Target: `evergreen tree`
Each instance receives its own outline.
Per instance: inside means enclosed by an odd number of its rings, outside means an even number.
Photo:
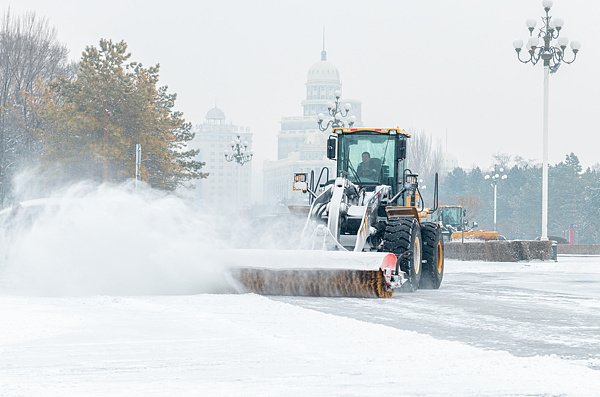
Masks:
[[[40,114],[46,123],[39,133],[45,144],[43,159],[45,164],[58,166],[59,170],[76,179],[88,179],[119,182],[135,176],[135,144],[142,144],[142,154],[141,178],[154,187],[172,191],[189,180],[207,177],[200,170],[204,164],[193,159],[198,151],[188,149],[186,143],[194,139],[190,123],[185,122],[182,113],[173,110],[176,98],[176,94],[169,94],[166,87],[157,87],[159,76],[159,66],[144,68],[142,64],[128,61],[132,54],[127,52],[127,44],[123,41],[117,43],[102,39],[98,48],[91,46],[86,47],[79,65],[77,79],[60,78],[50,84]]]
[[[581,175],[583,187],[584,186],[582,194],[584,200],[583,217],[583,223],[578,229],[578,242],[593,244],[598,243],[600,236],[600,173],[589,168]]]
[[[509,216],[510,222],[502,224],[502,230],[508,238],[529,239],[533,239],[541,235],[542,180],[542,171],[540,167],[527,164],[520,166],[514,166],[508,174],[506,189],[510,195],[507,199],[511,212]]]
[[[442,203],[450,205],[457,197],[462,197],[467,191],[468,182],[467,179],[467,174],[461,167],[456,167],[455,169],[446,175],[441,184],[440,193],[440,200]]]
[[[563,236],[570,226],[582,224],[585,218],[584,213],[584,200],[582,194],[584,190],[583,181],[580,174],[582,169],[578,158],[573,152],[566,156],[564,161],[549,169],[549,219],[548,224],[549,234]]]

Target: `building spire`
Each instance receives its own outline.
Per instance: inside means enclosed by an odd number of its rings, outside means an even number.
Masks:
[[[323,49],[321,53],[321,59],[322,61],[326,61],[327,57],[327,54],[325,50],[325,28],[323,25]]]

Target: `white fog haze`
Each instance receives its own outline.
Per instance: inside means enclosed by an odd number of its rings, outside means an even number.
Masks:
[[[512,0],[494,3],[469,0],[450,2],[439,0],[425,2],[297,1],[231,1],[211,2],[107,1],[96,3],[60,0],[54,1],[20,0],[4,2],[15,13],[33,10],[58,29],[58,39],[69,47],[72,60],[78,60],[86,45],[97,45],[100,38],[127,41],[132,57],[147,66],[160,63],[160,81],[178,96],[175,108],[182,111],[187,121],[200,125],[209,109],[217,105],[235,125],[251,127],[255,157],[251,165],[256,185],[262,181],[262,161],[277,159],[277,136],[281,117],[301,116],[307,71],[321,56],[324,28],[327,57],[340,71],[344,97],[362,101],[364,125],[377,128],[401,127],[429,133],[455,155],[461,167],[490,166],[494,153],[507,153],[542,163],[542,126],[543,68],[519,63],[512,45],[514,38],[527,39],[526,18],[535,18],[540,26],[543,9],[539,0]],[[559,163],[572,151],[579,157],[584,168],[598,162],[594,145],[595,111],[600,105],[600,99],[594,93],[600,82],[595,70],[600,34],[593,19],[600,9],[597,3],[580,0],[556,0],[550,14],[565,20],[562,33],[570,39],[583,42],[576,63],[562,66],[550,81],[549,164]],[[255,196],[262,193],[255,187]]]

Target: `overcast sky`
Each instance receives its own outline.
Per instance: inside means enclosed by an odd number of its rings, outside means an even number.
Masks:
[[[147,66],[161,63],[161,84],[178,94],[177,107],[192,124],[203,123],[206,112],[216,104],[234,124],[250,127],[254,135],[254,172],[262,170],[263,159],[276,160],[276,137],[281,116],[301,116],[307,71],[320,57],[323,27],[328,58],[340,70],[344,97],[362,100],[364,125],[378,128],[398,126],[426,131],[445,146],[456,155],[461,166],[491,166],[493,153],[507,153],[542,162],[542,123],[543,67],[518,63],[512,43],[515,38],[527,38],[526,18],[533,17],[540,21],[543,11],[541,0],[507,0],[494,2],[477,0],[381,1],[292,1],[270,0],[241,1],[121,0],[86,1],[64,0],[9,0],[1,2],[15,14],[33,10],[57,28],[60,40],[69,47],[73,59],[78,60],[86,45],[98,45],[100,38],[127,41],[133,59]],[[562,161],[568,153],[575,152],[585,167],[599,162],[597,116],[600,111],[598,60],[600,56],[600,31],[596,25],[600,3],[581,0],[555,0],[551,14],[565,19],[564,36],[581,41],[582,49],[575,64],[562,66],[550,81],[550,164]]]

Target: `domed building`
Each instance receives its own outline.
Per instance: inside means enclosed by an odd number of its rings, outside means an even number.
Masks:
[[[307,74],[306,89],[306,98],[301,103],[303,110],[302,116],[288,117],[281,117],[281,129],[278,135],[278,160],[286,158],[293,152],[303,152],[307,138],[311,135],[318,134],[324,142],[330,131],[322,132],[318,129],[317,120],[317,114],[322,113],[327,114],[327,102],[335,100],[335,92],[339,90],[342,94],[341,100],[343,104],[348,103],[352,106],[349,116],[353,115],[357,118],[356,126],[361,125],[361,102],[353,99],[347,99],[343,97],[342,84],[339,71],[335,65],[327,60],[327,54],[324,48],[321,54],[321,60],[312,65]],[[324,155],[326,154],[325,144],[320,152]],[[314,154],[310,156],[314,158]]]
[[[335,102],[335,91],[342,92],[342,83],[339,71],[335,65],[327,60],[327,52],[323,49],[320,60],[311,66],[307,73],[306,88],[306,98],[300,102],[304,111],[301,116],[281,117],[281,128],[278,134],[278,161],[265,161],[263,169],[264,173],[263,182],[263,195],[265,203],[294,203],[307,197],[292,191],[293,174],[299,172],[315,172],[317,179],[323,167],[329,168],[329,176],[333,177],[334,162],[326,158],[326,140],[332,130],[323,132],[318,129],[317,116],[320,112],[327,115],[327,102]],[[348,116],[354,115],[356,119],[355,126],[362,126],[361,102],[353,99],[345,99],[342,93],[340,102],[344,105],[348,103],[352,106]]]
[[[252,162],[245,163],[242,167],[234,161],[230,162],[226,161],[224,154],[227,149],[231,151],[230,142],[239,135],[242,142],[247,142],[250,150],[252,146],[252,134],[249,128],[234,125],[226,122],[225,112],[216,106],[206,113],[204,123],[194,126],[192,131],[196,134],[194,139],[190,144],[190,148],[199,150],[196,159],[207,163],[201,170],[210,174],[207,178],[197,180],[195,194],[199,200],[216,205],[236,205],[240,208],[250,205],[251,189]]]
[[[225,115],[223,111],[215,106],[214,108],[210,109],[207,113],[205,117],[206,121],[207,124],[216,125],[224,125],[225,123]]]
[[[306,98],[302,103],[304,111],[304,116],[315,115],[323,111],[323,100],[335,100],[335,91],[342,89],[339,71],[333,64],[326,59],[326,52],[322,50],[321,60],[315,63],[309,70],[307,75],[306,92]]]

